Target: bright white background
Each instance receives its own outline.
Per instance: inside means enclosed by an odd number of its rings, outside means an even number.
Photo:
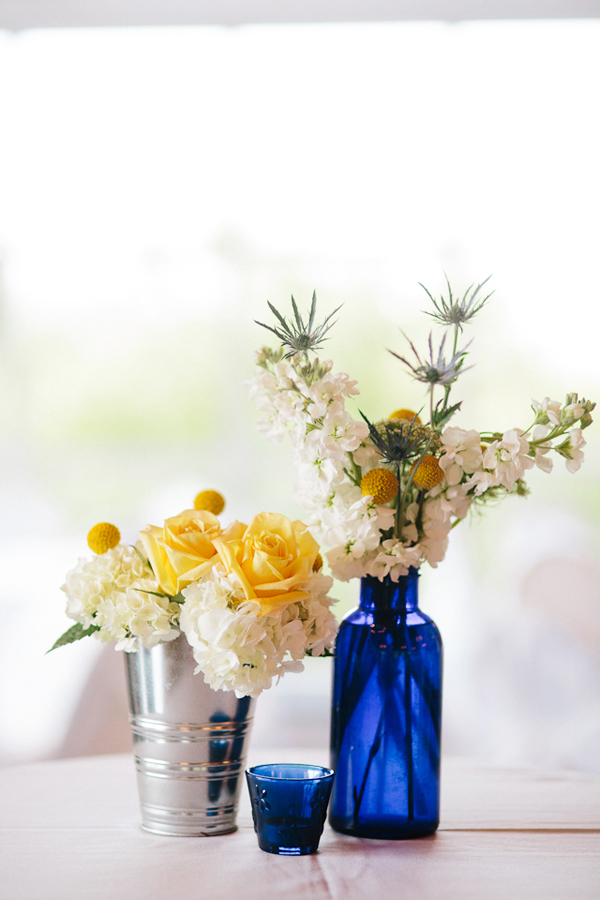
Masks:
[[[600,396],[598,365],[599,128],[600,22],[584,21],[404,23],[31,31],[0,34],[0,240],[3,280],[0,319],[0,511],[1,617],[0,759],[7,763],[57,753],[98,648],[92,641],[43,657],[43,652],[68,625],[59,588],[66,570],[86,551],[85,534],[96,521],[114,521],[130,541],[138,528],[182,510],[202,487],[218,487],[227,496],[226,520],[270,508],[296,516],[289,446],[271,447],[257,433],[243,383],[252,372],[252,351],[269,336],[252,323],[267,316],[266,299],[285,307],[291,293],[306,306],[315,287],[323,312],[345,303],[326,352],[361,385],[360,407],[375,419],[400,406],[420,407],[422,395],[384,348],[404,349],[400,326],[421,342],[428,332],[420,281],[439,293],[445,272],[458,292],[491,273],[496,296],[474,325],[474,368],[458,386],[465,401],[459,424],[487,430],[529,425],[531,397]],[[586,434],[588,459],[580,474],[533,472],[529,500],[514,499],[453,533],[453,545],[445,564],[422,578],[423,606],[441,625],[446,651],[445,750],[516,763],[545,763],[597,770],[600,753],[599,439],[594,425]],[[260,701],[257,739],[267,745],[325,741],[329,682],[325,664],[315,663],[307,676],[292,676]],[[346,610],[359,588],[351,584],[337,590]],[[97,678],[88,697],[103,691]]]

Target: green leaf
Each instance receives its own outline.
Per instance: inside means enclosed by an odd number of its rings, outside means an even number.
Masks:
[[[286,338],[284,334],[279,330],[270,326],[255,320],[255,323],[265,328],[273,333],[282,343],[286,343]]]
[[[307,651],[305,655],[314,658],[328,658],[326,657],[338,658],[338,655],[328,648],[324,648],[321,654],[314,656],[311,651]]]
[[[130,546],[137,554],[143,563],[153,572],[153,570],[151,565],[148,559],[147,560],[135,545],[130,545]]]
[[[456,412],[460,409],[462,403],[460,402],[451,406],[444,410],[438,411],[437,409],[433,411],[432,422],[432,427],[439,429],[443,428],[454,414]]]
[[[183,604],[184,603],[186,598],[184,596],[182,592],[179,592],[179,593],[171,597],[170,598],[171,601],[179,604]]]
[[[297,327],[299,331],[304,331],[305,327],[293,295],[291,297],[291,302],[294,315],[296,322]]]
[[[316,311],[316,291],[313,291],[311,306],[309,314],[309,320],[307,329],[310,333],[313,328]]]
[[[95,632],[100,630],[100,626],[92,625],[86,628],[80,623],[76,623],[63,634],[54,644],[47,653],[58,648],[77,641],[94,633]]]
[[[284,331],[288,331],[288,324],[284,316],[282,316],[274,305],[267,300],[267,304],[272,312],[276,317],[279,321]],[[268,327],[267,325],[262,327]]]

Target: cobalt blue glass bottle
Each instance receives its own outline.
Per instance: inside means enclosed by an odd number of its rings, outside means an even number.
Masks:
[[[439,824],[439,797],[442,649],[441,637],[435,623],[418,609],[418,571],[412,568],[395,583],[387,576],[382,581],[368,576],[361,580],[360,605],[345,618],[340,627],[335,650],[331,733],[331,766],[336,772],[329,817],[331,826],[337,831],[367,838],[398,839],[422,836],[434,832]]]

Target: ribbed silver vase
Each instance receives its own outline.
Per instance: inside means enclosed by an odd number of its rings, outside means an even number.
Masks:
[[[248,697],[238,699],[233,692],[214,691],[204,681],[202,674],[194,675],[195,661],[185,635],[175,640],[133,653],[125,653],[129,692],[130,715],[142,816],[142,826],[145,830],[163,835],[205,836],[229,833],[237,829],[235,821],[240,791],[244,775],[247,741],[251,727],[255,701]]]

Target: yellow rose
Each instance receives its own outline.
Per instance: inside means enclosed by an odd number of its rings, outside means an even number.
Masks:
[[[222,533],[219,521],[211,512],[194,510],[184,510],[180,515],[166,519],[163,528],[148,526],[140,532],[140,539],[161,589],[169,596],[174,596],[190,583],[199,579],[219,560],[212,540]]]
[[[301,521],[292,522],[284,516],[272,513],[260,513],[243,532],[230,530],[212,540],[226,574],[234,574],[248,600],[255,600],[260,604],[263,615],[276,613],[291,603],[309,597],[308,591],[297,590],[297,586],[307,581],[317,557],[319,546]]]

